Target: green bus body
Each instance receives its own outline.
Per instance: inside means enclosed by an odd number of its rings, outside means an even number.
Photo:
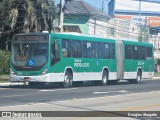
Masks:
[[[140,73],[140,78],[152,78],[153,76],[154,69],[153,48],[152,44],[146,43],[142,43],[133,41],[129,41],[121,39],[102,38],[89,35],[78,34],[72,33],[49,33],[51,34],[43,33],[27,33],[23,34],[18,34],[13,38],[12,43],[12,48],[11,61],[10,63],[11,73],[10,77],[12,82],[27,82],[31,83],[36,82],[63,82],[67,79],[66,75],[69,74],[69,80],[73,82],[78,81],[102,81],[104,74],[107,75],[107,80],[117,80],[124,79],[128,80],[137,79],[137,74]],[[46,52],[40,52],[44,50]]]

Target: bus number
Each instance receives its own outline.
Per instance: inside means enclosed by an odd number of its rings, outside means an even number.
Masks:
[[[138,65],[144,65],[144,62],[138,61]]]

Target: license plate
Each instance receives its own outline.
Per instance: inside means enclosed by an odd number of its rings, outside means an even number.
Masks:
[[[31,78],[29,77],[24,77],[24,80],[27,81],[31,80]]]

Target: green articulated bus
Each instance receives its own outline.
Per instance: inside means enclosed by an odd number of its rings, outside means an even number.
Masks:
[[[142,78],[152,78],[154,71],[153,44],[134,41],[128,40],[109,38],[103,38],[95,36],[76,33],[23,33],[21,34],[16,34],[13,38],[11,48],[10,76],[11,82],[28,82],[30,86],[46,83],[62,83],[65,88],[71,87],[73,83],[77,82],[90,81],[95,81],[100,83],[104,86],[107,85],[108,81],[112,81],[115,82],[119,80],[127,80],[134,83],[140,83]]]

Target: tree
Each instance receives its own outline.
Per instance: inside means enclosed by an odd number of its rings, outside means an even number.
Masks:
[[[6,41],[10,40],[14,34],[22,32],[34,32],[49,31],[49,33],[52,29],[52,22],[56,15],[55,9],[55,5],[54,1],[48,0],[0,0],[0,46],[1,44],[0,48],[4,48]]]

